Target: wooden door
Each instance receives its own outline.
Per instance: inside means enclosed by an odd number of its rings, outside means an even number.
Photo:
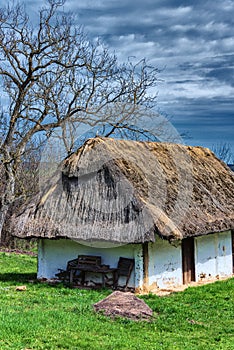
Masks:
[[[195,281],[195,268],[194,249],[194,238],[190,237],[192,238],[187,238],[182,240],[182,258],[183,278],[183,283],[186,284],[192,282],[190,281]]]

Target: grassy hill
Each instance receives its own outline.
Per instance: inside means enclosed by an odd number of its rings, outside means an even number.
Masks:
[[[154,322],[136,322],[124,319],[113,320],[101,315],[94,313],[92,305],[108,295],[111,291],[92,291],[67,288],[61,285],[52,286],[44,283],[35,283],[37,259],[33,256],[5,253],[0,253],[0,350],[11,349],[17,350],[24,349],[48,349],[127,350],[141,350],[172,349],[185,350],[234,349],[234,279],[217,282],[213,284],[190,288],[182,292],[163,297],[152,295],[142,297],[145,301],[154,311]],[[16,286],[25,285],[27,289],[21,292],[16,290]]]

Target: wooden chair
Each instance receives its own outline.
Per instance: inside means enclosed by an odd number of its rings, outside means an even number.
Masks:
[[[112,286],[114,290],[115,289],[122,290],[126,290],[128,286],[129,281],[131,276],[132,271],[134,267],[135,260],[133,259],[128,258],[120,257],[118,262],[116,274],[115,272],[115,279],[111,278],[108,279],[106,275],[106,285]],[[124,285],[120,285],[120,280],[122,277],[125,278],[125,282]],[[111,284],[107,283],[111,281],[112,282]]]
[[[125,257],[120,257],[118,263],[117,269],[116,284],[116,288],[119,289],[123,289],[125,290],[127,288],[135,262],[134,259],[124,258]],[[125,283],[122,287],[119,283],[119,279],[122,277],[125,277],[126,279]]]

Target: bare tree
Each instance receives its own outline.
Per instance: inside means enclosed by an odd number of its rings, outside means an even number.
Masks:
[[[30,21],[24,6],[14,3],[0,10],[0,62],[1,88],[4,93],[2,103],[3,110],[0,121],[0,157],[2,172],[5,179],[3,193],[0,203],[0,233],[9,208],[16,198],[16,186],[17,174],[24,154],[30,141],[38,134],[45,137],[59,127],[64,122],[69,120],[94,126],[101,122],[109,122],[116,126],[123,123],[123,115],[113,115],[109,106],[114,103],[126,103],[131,106],[129,113],[124,113],[125,125],[136,105],[142,104],[151,107],[155,104],[156,98],[148,93],[149,89],[156,85],[157,69],[151,67],[143,60],[135,65],[130,62],[123,64],[118,64],[116,56],[110,53],[98,40],[90,42],[81,27],[76,26],[73,16],[63,11],[64,0],[48,0],[47,5],[39,11],[38,21],[34,26]]]
[[[40,191],[39,182],[39,171],[40,157],[42,149],[42,145],[40,140],[31,140],[27,147],[25,152],[21,159],[20,163],[18,164],[17,171],[15,174],[15,200],[10,206],[2,230],[2,239],[1,243],[8,246],[15,242],[11,235],[11,228],[10,223],[12,214],[16,214],[22,210],[22,206],[28,198],[35,196]],[[4,170],[0,163],[0,176],[1,180],[0,191],[0,195],[1,199],[4,195],[6,186],[6,180]]]
[[[225,163],[230,164],[234,162],[234,155],[231,149],[231,145],[229,143],[225,142],[221,142],[212,146],[212,150],[216,155],[219,158],[225,162]]]

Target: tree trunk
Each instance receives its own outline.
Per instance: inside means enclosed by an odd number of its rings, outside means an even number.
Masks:
[[[5,175],[4,173],[5,182],[4,191],[1,196],[2,197],[0,201],[0,245],[3,243],[2,236],[3,229],[6,219],[8,211],[13,203],[14,203],[15,197],[15,179],[13,167],[11,164],[6,164],[5,167]]]
[[[10,205],[2,205],[2,206],[0,210],[0,246],[4,243],[2,239],[2,235],[3,229],[6,219],[7,215]]]

